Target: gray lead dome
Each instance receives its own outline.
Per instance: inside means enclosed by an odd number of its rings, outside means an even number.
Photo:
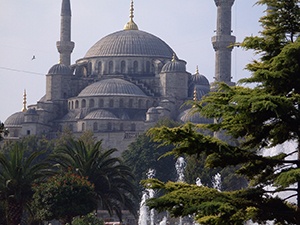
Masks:
[[[153,35],[143,31],[137,30],[122,30],[108,35],[100,40],[89,49],[84,58],[104,56],[142,56],[168,58],[168,59],[172,58],[173,50],[163,41],[159,38]]]
[[[114,95],[131,96],[146,96],[144,92],[138,87],[132,83],[129,82],[125,80],[116,78],[112,78],[114,79],[105,79],[92,84],[87,87],[80,92],[79,97],[100,96],[110,96]]]

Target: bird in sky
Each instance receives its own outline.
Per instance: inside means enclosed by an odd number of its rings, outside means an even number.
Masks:
[[[36,59],[35,55],[33,55],[31,60],[32,60]]]

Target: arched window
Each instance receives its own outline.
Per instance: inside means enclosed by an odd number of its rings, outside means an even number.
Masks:
[[[85,123],[82,123],[82,131],[85,131]]]
[[[89,102],[89,107],[92,108],[93,108],[95,104],[94,103],[94,99],[90,99]]]
[[[150,62],[148,60],[146,63],[146,72],[149,73],[150,73]]]
[[[124,127],[123,123],[120,123],[120,131],[123,131]]]
[[[101,76],[102,72],[102,63],[100,60],[98,63],[98,74],[100,74]]]
[[[133,107],[133,99],[129,99],[129,102],[128,107],[131,108]]]
[[[121,73],[125,73],[126,65],[125,61],[121,61]]]
[[[81,103],[81,108],[85,108],[86,106],[86,100],[84,98]]]
[[[138,72],[138,62],[136,61],[134,61],[133,66],[133,72],[136,73]]]
[[[124,101],[125,100],[121,99],[119,101],[119,107],[122,108],[124,107]]]
[[[111,131],[112,129],[112,123],[110,122],[108,122],[107,126],[107,130]]]
[[[95,122],[93,124],[93,131],[98,131],[98,124],[99,123]]]
[[[89,77],[92,73],[92,63],[90,62],[89,61],[88,65],[87,69],[88,67],[87,71],[88,69],[87,73],[88,71],[88,75]]]
[[[150,106],[150,100],[147,100],[146,103],[146,108],[148,109]]]
[[[72,109],[74,109],[74,102],[72,100],[71,105]]]
[[[71,109],[71,102],[68,102],[68,108]]]
[[[75,102],[75,108],[77,109],[79,106],[79,101],[77,99]]]
[[[111,99],[109,101],[109,107],[113,108],[114,106],[114,101],[115,100]]]
[[[69,124],[69,130],[72,131],[73,131],[73,124]]]
[[[109,68],[108,73],[111,74],[113,73],[113,61],[109,61]]]
[[[133,122],[131,125],[131,131],[135,131],[136,130],[136,126]]]
[[[99,99],[98,106],[99,107],[101,107],[101,109],[104,105],[104,100],[103,99]]]
[[[138,108],[141,109],[142,107],[142,99],[139,99],[138,102]]]

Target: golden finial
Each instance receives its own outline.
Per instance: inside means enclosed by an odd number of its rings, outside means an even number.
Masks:
[[[176,53],[173,53],[172,58],[172,60],[170,61],[174,62],[178,59]]]
[[[26,112],[27,110],[27,108],[26,103],[27,105],[27,100],[26,95],[27,97],[26,93],[26,89],[24,89],[23,100],[23,107],[22,112]]]
[[[197,64],[196,69],[196,74],[199,74],[199,69]]]
[[[133,0],[131,0],[130,14],[129,18],[130,17],[129,23],[128,21],[124,28],[124,30],[138,30],[138,28],[137,24],[133,21],[134,15],[134,5]]]

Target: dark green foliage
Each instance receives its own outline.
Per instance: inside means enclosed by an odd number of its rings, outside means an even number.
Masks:
[[[210,168],[205,166],[205,154],[201,153],[197,158],[195,155],[190,155],[186,157],[187,165],[185,172],[185,180],[187,183],[194,184],[197,178],[201,178],[201,183],[205,186],[209,187],[213,187],[213,177],[219,172],[221,176],[221,184],[222,182],[221,190],[224,191],[232,190],[236,190],[247,187],[247,180],[234,172],[238,169],[234,167],[218,168]]]
[[[172,145],[165,146],[161,146],[157,143],[150,140],[150,138],[145,134],[143,134],[138,137],[136,141],[129,145],[128,150],[124,151],[122,155],[126,164],[132,169],[134,175],[137,182],[147,178],[146,174],[150,168],[156,170],[156,174],[155,177],[163,181],[176,180],[176,175],[175,164],[176,160],[172,157],[164,157],[160,158],[161,156],[170,151],[173,147]]]
[[[35,192],[33,196],[33,206],[35,210],[35,218],[42,220],[52,220],[56,219],[64,222],[64,223],[72,221],[73,217],[81,215],[86,215],[96,209],[97,205],[95,196],[94,187],[87,179],[71,172],[72,171],[68,171],[67,173],[61,174],[56,175],[50,178],[45,182],[38,185],[34,187]]]
[[[75,218],[72,223],[74,225],[103,225],[104,223],[104,222],[95,216],[94,213],[92,213],[88,214],[88,215]]]
[[[118,151],[116,149],[104,150],[101,147],[101,141],[97,142],[93,145],[84,143],[83,141],[78,141],[70,140],[67,144],[56,150],[52,157],[57,166],[63,171],[70,169],[75,173],[87,178],[95,187],[95,191],[97,195],[98,205],[100,209],[108,210],[110,214],[116,213],[121,221],[122,217],[122,211],[120,210],[127,209],[136,216],[136,209],[134,203],[137,197],[136,193],[136,189],[133,183],[133,175],[129,167],[125,166],[121,160],[113,155]]]
[[[0,152],[0,199],[4,206],[6,212],[7,224],[10,225],[18,225],[21,221],[22,215],[24,210],[26,209],[30,211],[29,205],[34,192],[32,188],[32,185],[39,182],[46,177],[51,174],[51,172],[49,164],[44,162],[39,161],[38,158],[44,152],[36,152],[32,153],[27,157],[24,156],[24,149],[22,145],[18,143],[15,143],[13,149],[6,155]]]
[[[292,215],[295,209],[293,205],[288,205],[284,204],[277,198],[269,198],[266,196],[262,198],[264,191],[260,189],[244,189],[239,191],[223,192],[203,186],[190,185],[185,183],[180,183],[168,182],[165,184],[157,180],[151,180],[152,187],[164,190],[166,194],[158,199],[151,199],[147,202],[149,206],[156,209],[160,212],[166,210],[174,217],[193,215],[196,211],[197,213],[196,218],[200,224],[214,224],[218,225],[227,224],[232,224],[241,225],[250,218],[259,220],[257,221],[270,220],[277,216],[277,221],[283,224],[291,224],[296,222]]]
[[[260,54],[260,59],[246,66],[252,73],[252,77],[241,80],[241,84],[252,84],[253,88],[245,86],[237,86],[231,87],[223,83],[216,84],[216,90],[205,97],[194,106],[202,116],[215,119],[218,123],[198,126],[188,124],[174,128],[155,128],[151,130],[154,139],[167,145],[174,144],[173,154],[179,156],[185,154],[205,157],[205,167],[216,168],[238,167],[237,174],[249,180],[249,187],[242,190],[219,193],[206,187],[200,187],[184,184],[165,184],[155,181],[151,181],[154,187],[165,190],[166,194],[159,198],[150,200],[149,205],[160,210],[168,210],[175,216],[194,214],[200,224],[242,224],[249,219],[263,224],[268,220],[273,220],[279,224],[300,224],[300,189],[295,187],[300,187],[299,179],[300,132],[300,20],[299,0],[261,0],[257,3],[269,6],[268,14],[261,19],[263,30],[260,37],[248,37],[241,45],[247,49],[253,49]],[[265,149],[280,145],[288,141],[294,141],[297,145],[296,149],[279,149],[273,156],[264,156],[261,152]],[[216,133],[213,137],[198,133],[200,129],[209,129]],[[291,191],[285,199],[273,197],[285,190]],[[293,205],[285,200],[297,196],[297,204]],[[229,140],[229,136],[237,141]],[[271,185],[272,189],[264,188]]]

